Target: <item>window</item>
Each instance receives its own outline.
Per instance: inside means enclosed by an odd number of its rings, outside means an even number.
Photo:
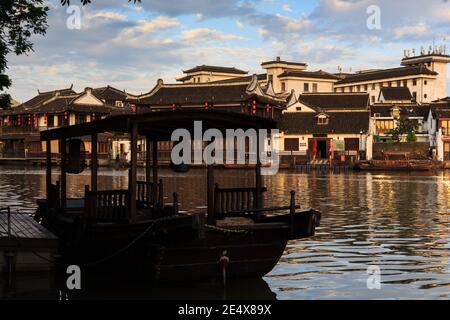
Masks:
[[[401,81],[397,81],[397,87],[401,87]]]
[[[417,79],[413,79],[413,86],[416,86],[417,84]]]
[[[406,80],[403,81],[403,86],[406,87],[407,87],[407,85],[408,81]]]
[[[367,92],[368,92],[368,86],[366,83],[364,86],[364,91]]]
[[[361,86],[360,85],[356,86],[357,93],[358,92],[362,91],[361,90]]]
[[[281,84],[281,89],[284,93],[286,90],[286,84],[287,83],[283,82]]]
[[[427,99],[428,97],[428,95],[426,94],[424,94],[424,99]]]
[[[417,92],[414,92],[412,93],[413,97],[413,101],[416,102],[417,100]]]
[[[375,103],[376,98],[374,97],[376,96],[371,96],[371,102],[374,103]]]
[[[392,87],[392,81],[389,81],[388,83],[388,87]]]
[[[47,125],[50,129],[51,128],[55,126],[54,121],[54,116],[52,115],[48,115],[47,118]]]
[[[296,111],[302,111],[302,107],[296,107]]]
[[[284,141],[284,151],[299,151],[299,139],[297,138],[285,138]]]
[[[318,122],[316,122],[320,125],[327,125],[328,123],[328,117],[324,115],[320,115],[319,117],[318,115]]]
[[[376,85],[374,82],[372,85],[372,90],[376,90]]]
[[[269,75],[268,78],[269,82],[273,82],[273,75]]]
[[[304,83],[304,92],[309,92],[309,83]]]
[[[427,80],[424,80],[424,85],[427,85]]]
[[[396,108],[393,108],[391,111],[391,116],[395,118],[398,118],[400,115],[400,109]]]
[[[392,130],[394,129],[394,121],[392,120],[377,120],[376,123],[376,129],[377,133],[387,133]]]
[[[77,124],[81,124],[86,122],[86,115],[83,115],[79,114],[78,116],[77,114]]]
[[[318,84],[317,83],[313,83],[313,92],[318,92]]]

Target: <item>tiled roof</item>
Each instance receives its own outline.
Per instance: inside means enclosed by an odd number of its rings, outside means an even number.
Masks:
[[[232,67],[224,67],[216,66],[200,65],[202,66],[197,66],[191,69],[182,72],[186,73],[202,72],[200,71],[213,72],[225,73],[236,74],[247,74],[248,72]]]
[[[249,93],[248,89],[251,83],[229,83],[225,84],[221,83],[195,84],[161,84],[155,88],[153,92],[140,97],[138,104],[153,106],[170,106],[173,104],[184,106],[189,105],[202,105],[207,102],[218,104],[240,103],[254,97],[254,93]],[[257,100],[264,103],[269,103],[278,104],[283,102],[264,96],[258,96]]]
[[[387,101],[400,100],[404,101],[405,100],[411,101],[412,100],[412,96],[408,87],[382,87],[381,90],[380,95],[382,94],[385,100]]]
[[[356,74],[352,76],[349,76],[337,82],[336,85],[349,84],[353,83],[370,81],[377,80],[382,80],[390,78],[403,77],[407,76],[422,75],[428,75],[435,76],[439,74],[433,71],[432,71],[422,65],[420,66],[402,67],[398,68],[379,70],[380,71],[367,72]]]
[[[122,101],[126,100],[127,96],[128,96],[127,93],[121,90],[108,86],[107,87],[97,88],[93,89],[92,92],[94,96],[101,100],[105,100],[108,101],[112,100],[116,101]]]
[[[285,61],[284,60],[276,59],[278,60],[267,61],[262,63],[261,66],[269,65],[270,64],[286,64],[290,65],[306,67],[308,65],[305,63],[301,63]]]
[[[329,134],[333,133],[342,134],[358,134],[362,132],[367,132],[369,128],[370,113],[367,111],[356,111],[352,112],[329,112],[325,113],[329,116],[329,121],[327,125],[319,125],[317,122],[317,117],[318,113],[294,112],[283,114],[279,125],[280,130],[287,134]]]
[[[39,92],[38,95],[25,102],[20,106],[22,106],[26,108],[32,108],[50,99],[57,94],[61,95],[61,96],[65,95],[69,95],[76,94],[76,92],[72,90],[72,86],[71,88],[44,92]]]
[[[304,94],[300,95],[298,99],[300,103],[302,103],[310,107],[318,109],[367,109],[369,104],[369,95],[365,93],[314,93],[310,94]]]
[[[407,104],[398,105],[392,104],[375,104],[370,107],[371,111],[371,115],[374,116],[377,114],[381,117],[391,117],[391,112],[392,108],[396,107],[400,109],[400,115],[404,116],[415,117],[422,117],[425,119],[427,118],[429,113],[430,107],[429,105]]]
[[[247,76],[243,77],[239,77],[223,80],[215,81],[211,83],[242,83],[246,82],[248,83],[252,81],[252,77],[254,76]],[[257,74],[257,77],[259,81],[263,81],[267,80],[267,74]]]
[[[339,80],[339,78],[338,77],[334,75],[321,70],[312,72],[312,71],[289,70],[286,70],[281,74],[277,77],[282,78],[290,77],[301,78],[324,79],[333,80]]]

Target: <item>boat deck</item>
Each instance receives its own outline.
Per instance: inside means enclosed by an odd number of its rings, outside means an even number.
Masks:
[[[17,214],[11,213],[10,218],[10,238],[8,235],[8,215],[3,213],[0,216],[0,251],[18,251],[37,250],[47,252],[55,252],[58,246],[58,238],[34,220],[31,216],[24,214]]]

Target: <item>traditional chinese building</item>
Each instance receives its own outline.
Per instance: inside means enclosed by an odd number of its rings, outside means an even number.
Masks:
[[[369,106],[369,95],[364,93],[349,93],[345,94],[329,93],[318,93],[316,94],[302,94],[298,98],[292,95],[280,122],[281,136],[282,162],[306,163],[320,160],[324,163],[337,162],[354,162],[358,160],[371,158],[371,136],[369,132],[370,117]]]

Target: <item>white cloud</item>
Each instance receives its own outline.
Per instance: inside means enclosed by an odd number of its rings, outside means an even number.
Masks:
[[[238,20],[237,22],[236,20],[236,25],[239,29],[243,30],[244,28],[244,24]]]
[[[153,32],[161,30],[176,28],[181,26],[181,24],[177,19],[171,18],[164,16],[159,16],[152,20],[140,20],[136,29],[139,32],[146,33]]]
[[[181,36],[183,40],[190,41],[196,41],[200,40],[209,41],[223,41],[244,40],[245,37],[233,34],[225,34],[219,31],[213,29],[205,28],[197,28],[186,31],[182,32]]]
[[[419,23],[415,25],[414,25],[398,27],[393,30],[396,39],[407,37],[411,38],[420,37],[426,35],[430,33],[428,28],[426,24],[424,23]]]
[[[102,11],[100,12],[98,12],[91,14],[86,15],[86,19],[89,20],[104,19],[109,20],[122,21],[126,21],[128,20],[127,16],[114,12]]]
[[[289,5],[290,4],[283,4],[282,9],[287,12],[292,12],[292,10]]]

